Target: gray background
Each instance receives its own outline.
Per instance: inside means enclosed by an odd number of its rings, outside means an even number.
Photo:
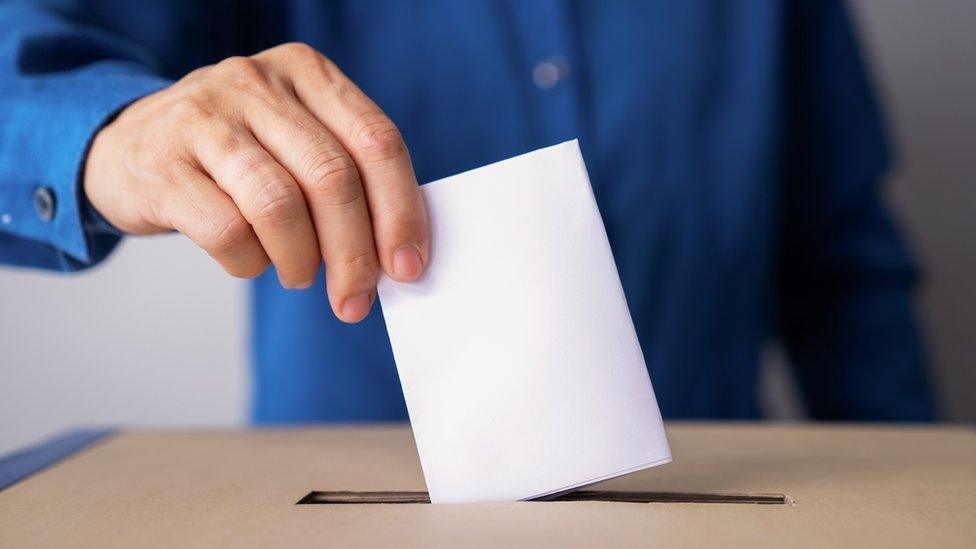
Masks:
[[[246,345],[247,284],[229,278],[202,252],[180,236],[131,239],[102,267],[79,277],[0,269],[0,453],[72,425],[192,426],[238,425],[245,421],[249,387]],[[973,234],[976,229],[976,169],[971,161],[976,153],[976,39],[976,1],[858,0],[851,5],[880,91],[900,161],[890,175],[888,196],[925,268],[925,281],[917,303],[928,341],[943,418],[952,421],[976,421],[976,371],[973,366],[976,349],[976,293],[970,287],[976,276]],[[770,349],[763,383],[765,406],[775,418],[790,419],[800,417],[788,372],[777,350]]]

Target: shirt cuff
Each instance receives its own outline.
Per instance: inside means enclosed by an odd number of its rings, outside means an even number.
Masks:
[[[94,65],[76,73],[64,74],[52,79],[44,78],[27,84],[34,87],[32,103],[12,114],[3,132],[20,139],[20,165],[3,176],[11,181],[10,192],[0,193],[0,229],[27,239],[49,244],[62,256],[62,266],[67,270],[74,270],[98,261],[108,255],[120,238],[120,233],[97,214],[84,198],[82,187],[83,170],[91,142],[98,131],[123,109],[134,101],[169,85],[171,81],[133,70],[133,64],[112,62]]]

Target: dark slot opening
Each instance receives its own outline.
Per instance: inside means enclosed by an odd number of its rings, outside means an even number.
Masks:
[[[549,502],[599,501],[604,502],[647,503],[753,504],[786,504],[790,502],[785,494],[729,494],[678,492],[645,492],[582,490],[567,493],[554,498],[534,501],[541,503]],[[370,492],[348,491],[312,491],[296,503],[300,505],[313,504],[425,504],[430,502],[428,492],[406,492],[378,491]]]

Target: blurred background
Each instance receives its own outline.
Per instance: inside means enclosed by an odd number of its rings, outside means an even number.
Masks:
[[[174,236],[127,240],[103,266],[77,277],[0,268],[0,454],[74,425],[178,426],[228,426],[246,423],[249,395],[248,284],[230,278],[189,240]],[[853,0],[849,2],[884,110],[898,162],[889,175],[887,196],[924,271],[916,307],[929,345],[929,356],[941,419],[953,422],[976,422],[976,293],[970,286],[976,279],[976,162],[976,73],[973,69],[976,52],[976,1]],[[795,420],[804,418],[788,368],[777,349],[771,346],[764,362],[763,405],[772,420]]]

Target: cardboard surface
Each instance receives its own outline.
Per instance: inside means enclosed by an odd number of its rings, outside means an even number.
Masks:
[[[670,503],[534,502],[451,505],[410,504],[295,505],[311,491],[423,491],[425,486],[409,429],[404,426],[356,428],[289,429],[244,432],[128,433],[115,436],[0,492],[0,547],[68,546],[129,547],[282,547],[371,545],[496,547],[508,545],[830,547],[973,547],[976,533],[976,433],[971,428],[813,427],[673,424],[667,429],[676,463],[599,484],[593,489],[698,493],[784,493],[794,505]]]

